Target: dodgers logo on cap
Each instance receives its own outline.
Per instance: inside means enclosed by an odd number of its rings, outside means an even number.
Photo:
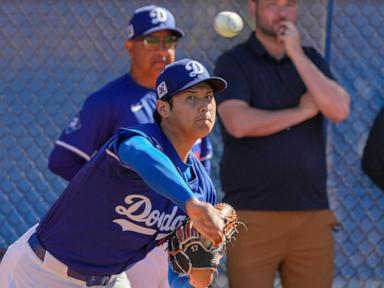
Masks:
[[[188,71],[192,71],[189,74],[190,77],[195,77],[199,74],[203,74],[205,72],[205,68],[198,62],[193,60],[189,62],[185,66]]]
[[[144,36],[157,31],[164,30],[169,30],[178,37],[184,36],[184,32],[180,29],[176,27],[176,23],[175,19],[173,15],[170,11],[165,8],[159,6],[153,5],[148,5],[135,10],[133,15],[129,23],[128,30],[128,35],[129,39],[133,39],[139,37]]]
[[[165,100],[169,99],[176,94],[185,90],[192,86],[206,81],[211,87],[214,92],[219,92],[226,88],[227,84],[223,78],[219,77],[211,77],[205,67],[200,62],[186,58],[167,65],[157,79],[157,98]]]
[[[166,9],[160,8],[162,7],[158,7],[150,11],[150,17],[152,18],[152,22],[153,24],[157,24],[161,22],[165,22],[167,19],[167,14],[165,10]]]

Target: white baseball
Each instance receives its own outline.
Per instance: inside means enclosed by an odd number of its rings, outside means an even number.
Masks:
[[[237,36],[241,31],[243,28],[243,21],[240,15],[234,12],[230,11],[222,11],[216,15],[213,22],[213,26],[216,32],[220,35],[224,37],[228,37],[228,38]]]

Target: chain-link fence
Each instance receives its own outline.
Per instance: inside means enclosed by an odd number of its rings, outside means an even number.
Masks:
[[[135,8],[148,4],[159,4],[173,11],[180,27],[188,34],[180,43],[177,56],[195,58],[212,70],[216,58],[225,50],[246,39],[251,31],[252,22],[248,14],[246,0],[184,0],[144,1],[120,0],[113,1],[77,0],[0,0],[0,116],[1,122],[0,177],[0,247],[7,247],[41,217],[67,184],[47,170],[47,158],[62,129],[79,109],[86,96],[129,69],[129,59],[123,45],[127,35],[127,22]],[[352,113],[349,119],[341,124],[328,126],[328,163],[329,173],[328,188],[332,206],[343,225],[343,229],[336,234],[336,276],[333,287],[384,287],[384,194],[363,175],[360,168],[360,156],[372,121],[380,107],[384,104],[384,2],[380,0],[359,1],[355,0],[304,0],[299,3],[301,7],[299,24],[304,43],[313,45],[322,53],[327,52],[334,74],[352,95]],[[231,39],[220,38],[212,29],[212,18],[221,10],[236,10],[245,20],[245,29],[238,37]],[[215,148],[213,168],[213,179],[221,191],[218,179],[218,164],[221,152],[221,139],[216,126],[211,138]],[[214,287],[228,287],[225,271],[216,280]]]

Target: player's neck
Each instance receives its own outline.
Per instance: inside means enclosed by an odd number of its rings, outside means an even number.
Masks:
[[[155,90],[156,84],[156,79],[153,77],[147,75],[149,74],[143,73],[137,69],[131,69],[130,74],[132,79],[138,84],[146,88],[153,90]]]
[[[278,41],[275,37],[272,37],[263,33],[259,31],[255,31],[255,35],[257,39],[261,42],[264,47],[271,56],[276,59],[279,60],[283,58],[285,54],[285,49],[283,44]]]

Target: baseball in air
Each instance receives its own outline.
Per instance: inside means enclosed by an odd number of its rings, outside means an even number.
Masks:
[[[230,11],[222,11],[215,16],[213,24],[215,31],[221,36],[229,38],[237,36],[241,31],[243,28],[243,21],[240,15],[234,12]]]

